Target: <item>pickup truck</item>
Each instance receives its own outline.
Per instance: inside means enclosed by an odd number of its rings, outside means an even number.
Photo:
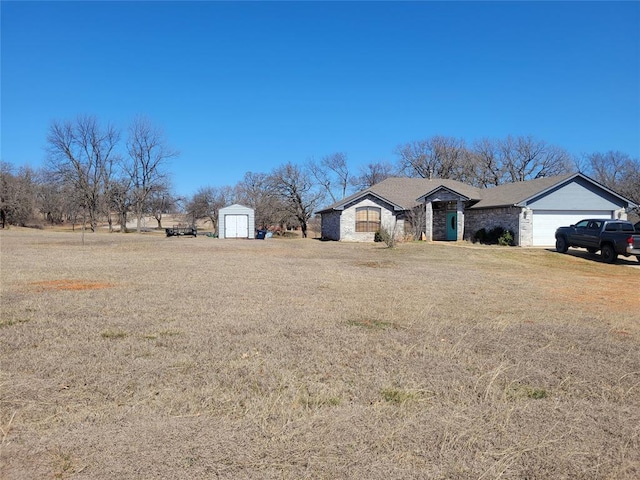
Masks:
[[[608,263],[614,263],[619,255],[628,256],[635,255],[640,262],[640,232],[636,232],[633,224],[622,220],[600,219],[586,219],[568,227],[560,227],[555,231],[556,245],[556,250],[561,253],[565,253],[569,247],[585,248],[591,253],[601,252],[602,259]]]

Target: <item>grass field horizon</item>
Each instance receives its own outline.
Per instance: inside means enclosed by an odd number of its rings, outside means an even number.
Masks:
[[[631,479],[640,477],[640,271],[634,258],[610,266],[587,254],[562,255],[547,250],[481,246],[465,243],[404,243],[391,250],[380,244],[324,242],[313,239],[223,240],[206,237],[166,238],[161,234],[86,233],[58,232],[15,228],[0,232],[0,477],[8,479],[58,478],[65,479],[161,478],[296,479],[305,478],[428,479],[566,478]]]

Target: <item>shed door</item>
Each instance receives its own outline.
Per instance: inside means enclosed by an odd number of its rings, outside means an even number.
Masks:
[[[613,212],[609,210],[583,211],[570,210],[562,211],[540,210],[533,210],[533,246],[553,246],[555,243],[555,230],[561,226],[568,226],[586,218],[612,218]]]
[[[247,215],[225,215],[225,238],[249,238],[248,226],[249,220]]]

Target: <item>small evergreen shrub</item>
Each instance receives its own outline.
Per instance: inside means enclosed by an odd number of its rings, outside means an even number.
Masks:
[[[498,244],[502,246],[512,246],[514,241],[513,234],[509,231],[505,231],[498,239]]]

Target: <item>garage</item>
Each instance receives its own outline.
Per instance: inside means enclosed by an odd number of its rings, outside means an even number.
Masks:
[[[612,218],[613,211],[609,210],[561,210],[557,211],[551,210],[534,210],[532,214],[533,246],[551,246],[555,245],[555,230],[561,226],[568,226],[586,218]]]
[[[253,209],[239,204],[234,204],[219,210],[218,223],[218,233],[220,238],[242,239],[255,238],[255,218]]]

